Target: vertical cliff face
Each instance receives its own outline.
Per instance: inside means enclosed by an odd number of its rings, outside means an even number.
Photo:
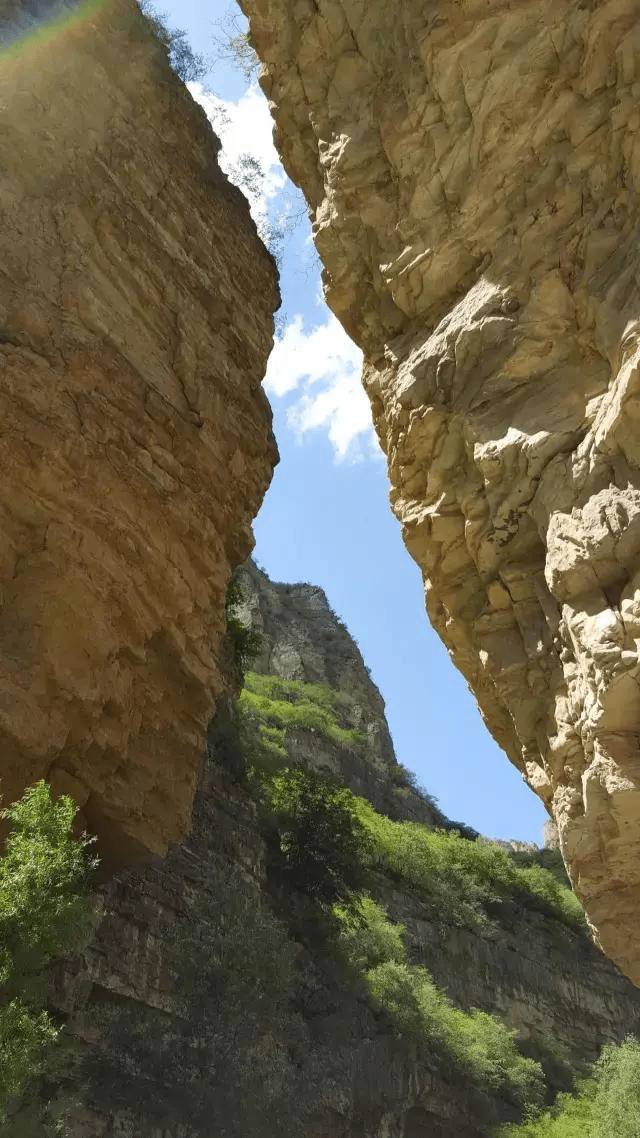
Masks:
[[[370,674],[357,645],[343,623],[332,609],[323,590],[309,583],[290,584],[273,582],[250,560],[242,569],[239,578],[244,599],[238,609],[238,616],[260,636],[260,649],[252,665],[257,672],[290,680],[325,685],[346,698],[342,710],[345,727],[363,735],[363,747],[340,746],[312,731],[289,731],[287,745],[292,759],[317,769],[325,768],[352,790],[368,799],[374,806],[393,817],[412,818],[430,825],[439,825],[446,821],[433,800],[417,792],[407,781],[407,773],[398,765],[386,718],[384,701]]]
[[[437,1035],[417,1042],[373,1003],[342,962],[309,898],[281,884],[273,874],[265,824],[242,768],[250,758],[234,727],[234,712],[223,699],[209,733],[195,799],[191,832],[158,864],[119,874],[99,892],[100,919],[93,941],[80,960],[53,969],[49,998],[65,1025],[61,1046],[51,1054],[45,1077],[14,1108],[2,1134],[8,1138],[51,1138],[62,1131],[70,1138],[204,1138],[225,1134],[234,1138],[488,1138],[496,1124],[518,1116],[517,1104],[493,1085],[479,1083],[439,1046]],[[640,995],[592,944],[586,935],[522,902],[495,908],[483,924],[470,928],[433,912],[425,893],[381,871],[372,885],[393,919],[405,926],[410,961],[424,965],[458,1008],[496,1012],[512,1027],[531,1055],[563,1056],[571,1069],[596,1058],[602,1043],[639,1029]],[[356,717],[365,740],[358,757],[318,730],[286,733],[287,762],[324,770],[380,803],[388,801],[397,816],[417,817],[418,806],[407,797],[394,798],[394,762],[380,695],[368,678],[358,649],[318,588],[309,585],[279,586],[251,567],[242,581],[254,625],[263,629],[263,655],[256,663],[265,675],[329,687],[343,701],[346,717]]]
[[[351,0],[243,0],[277,126],[277,139],[285,165],[309,201],[329,304],[365,352],[364,380],[389,468],[392,502],[410,552],[423,569],[428,614],[475,693],[488,727],[554,815],[570,875],[602,946],[633,979],[640,980],[637,915],[640,890],[639,682],[640,458],[636,425],[639,370],[637,255],[640,178],[637,97],[640,80],[640,24],[634,0],[478,0],[366,4]]]
[[[268,405],[260,387],[270,346],[278,292],[273,261],[258,238],[243,197],[217,167],[218,142],[133,2],[118,0],[41,7],[60,18],[54,23],[20,2],[0,7],[3,53],[0,77],[0,216],[0,774],[5,801],[42,776],[78,801],[86,827],[101,836],[103,854],[122,860],[163,851],[186,830],[206,728],[223,683],[220,664],[226,586],[231,570],[252,548],[251,527],[277,458]]]

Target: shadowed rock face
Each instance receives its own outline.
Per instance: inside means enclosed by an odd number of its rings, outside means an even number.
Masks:
[[[488,727],[554,815],[569,872],[602,947],[635,981],[640,981],[638,908],[640,903],[640,513],[638,228],[640,223],[640,16],[635,0],[432,0],[373,0],[243,0],[277,126],[277,139],[286,168],[308,197],[330,305],[365,352],[364,380],[389,469],[392,502],[410,552],[423,569],[429,616],[473,689]]]
[[[257,237],[245,200],[217,168],[219,144],[133,3],[73,4],[74,20],[35,43],[16,40],[1,64],[0,203],[0,774],[5,801],[44,775],[56,791],[71,791],[107,854],[121,861],[165,850],[187,827],[205,730],[223,683],[219,664],[226,584],[232,567],[246,556],[252,544],[250,528],[277,459],[268,404],[259,386],[270,347],[278,294],[274,264]],[[16,5],[0,10],[3,33],[17,27]]]
[[[518,1117],[517,1105],[486,1079],[479,1085],[434,1038],[412,1041],[373,1003],[341,961],[331,934],[313,918],[312,899],[284,884],[273,867],[272,836],[242,773],[253,758],[225,696],[208,733],[189,834],[156,863],[115,875],[95,896],[98,918],[93,940],[79,959],[55,965],[49,972],[49,1001],[64,1024],[64,1043],[53,1052],[47,1072],[12,1109],[1,1138],[52,1138],[62,1127],[67,1138],[350,1138],[489,1138],[498,1124]],[[572,1074],[596,1060],[603,1045],[640,1030],[640,994],[590,942],[587,936],[514,897],[507,905],[494,905],[478,927],[466,927],[450,912],[436,910],[426,893],[380,868],[371,884],[393,921],[404,927],[410,961],[425,966],[456,1007],[496,1013],[516,1032],[524,1051],[544,1060],[552,1091],[568,1089]],[[398,791],[393,750],[380,693],[368,676],[359,649],[317,586],[276,584],[250,563],[242,573],[243,614],[264,637],[256,666],[263,674],[326,684],[349,701],[343,706],[368,738],[359,760],[320,731],[286,731],[284,743],[290,762],[326,771],[397,818],[441,823],[428,801]],[[274,970],[274,949],[283,966]]]

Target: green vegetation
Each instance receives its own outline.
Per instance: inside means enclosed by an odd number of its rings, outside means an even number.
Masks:
[[[362,894],[351,900],[349,905],[334,904],[332,914],[336,924],[336,940],[343,957],[352,969],[360,976],[381,964],[390,962],[404,963],[406,955],[403,938],[404,926],[390,922],[384,909],[368,895]]]
[[[465,1012],[453,1006],[425,968],[407,960],[402,927],[393,924],[371,893],[387,889],[389,878],[419,897],[430,918],[443,924],[478,928],[521,908],[552,916],[572,929],[584,930],[584,918],[579,903],[563,883],[554,863],[551,871],[539,864],[532,851],[518,851],[452,830],[433,830],[414,822],[396,822],[376,812],[370,803],[321,774],[292,765],[287,743],[287,732],[300,727],[339,744],[365,748],[367,738],[350,725],[350,697],[324,686],[249,673],[238,707],[238,728],[247,765],[246,778],[258,802],[269,851],[269,870],[291,890],[311,900],[324,915],[314,934],[321,930],[373,1005],[385,1012],[398,1032],[442,1057],[480,1087],[500,1093],[530,1111],[540,1109],[545,1081],[538,1058],[524,1055],[516,1045],[516,1034],[498,1019],[476,1008]]]
[[[243,600],[243,594],[238,575],[234,572],[227,587],[226,604],[227,635],[231,645],[233,655],[234,665],[238,673],[243,677],[246,670],[253,661],[260,650],[262,639],[259,633],[242,622],[237,615],[236,610]]]
[[[573,929],[584,929],[584,915],[576,897],[549,872],[538,865],[518,866],[506,850],[482,839],[468,841],[455,832],[431,831],[419,823],[393,821],[378,813],[364,799],[354,798],[353,807],[357,817],[368,832],[375,852],[375,863],[383,872],[419,891],[433,916],[445,923],[474,927],[485,923],[494,905],[516,902],[554,917]]]
[[[348,906],[334,905],[333,915],[337,928],[337,943],[344,958],[363,984],[371,999],[386,1012],[399,1031],[419,1044],[428,1045],[482,1087],[501,1091],[520,1103],[530,1105],[541,1101],[544,1087],[540,1066],[533,1060],[522,1056],[515,1045],[515,1033],[494,1017],[476,1009],[467,1013],[455,1008],[436,986],[425,968],[406,963],[402,926],[392,924],[381,907],[369,897],[361,896]]]
[[[554,917],[572,929],[584,931],[584,914],[574,894],[563,884],[554,863],[553,871],[537,864],[531,851],[514,852],[480,838],[471,841],[456,831],[432,830],[417,822],[396,822],[376,812],[368,802],[340,789],[342,810],[357,820],[359,839],[353,852],[364,870],[376,869],[420,892],[432,916],[443,923],[477,927],[491,919],[497,905],[520,905]],[[343,724],[351,703],[348,696],[323,685],[306,683],[248,672],[239,703],[239,715],[250,776],[258,780],[264,793],[270,780],[277,779],[281,797],[286,783],[302,776],[287,765],[286,731],[297,727],[312,730],[340,745],[362,748],[367,744],[364,734]],[[312,803],[309,797],[307,817],[311,817]]]
[[[385,823],[366,803],[317,774],[297,768],[286,768],[264,775],[261,782],[262,808],[268,813],[277,836],[274,857],[277,874],[293,890],[310,898],[330,917],[330,934],[344,959],[363,986],[372,1002],[386,1011],[397,1030],[419,1044],[429,1045],[480,1085],[497,1089],[521,1103],[538,1103],[542,1097],[543,1081],[540,1064],[519,1054],[514,1033],[494,1017],[477,1010],[467,1013],[457,1010],[436,987],[426,969],[407,963],[402,928],[390,922],[381,906],[361,889],[369,883],[372,865],[380,858],[371,817]],[[438,835],[439,839],[469,845],[455,835]]]
[[[342,957],[363,986],[371,1001],[386,1012],[399,1032],[420,1044],[428,1045],[481,1086],[498,1090],[521,1104],[539,1104],[545,1085],[539,1063],[519,1053],[514,1033],[494,1017],[476,1009],[465,1013],[454,1007],[424,968],[407,963],[402,928],[390,922],[381,906],[370,895],[357,892],[372,883],[372,867],[394,854],[405,873],[416,873],[415,866],[402,864],[402,856],[411,859],[411,843],[404,844],[411,831],[376,814],[366,802],[314,773],[288,767],[272,773],[261,773],[261,807],[268,813],[277,836],[275,859],[277,871],[290,888],[307,896],[331,915],[330,931]],[[427,882],[432,895],[437,888],[440,917],[444,908],[448,919],[452,910],[477,923],[488,896],[494,897],[492,870],[481,855],[482,880],[476,866],[470,887],[464,876],[470,863],[464,857],[457,873],[445,884]],[[431,868],[446,872],[448,848],[473,845],[454,834],[437,833]],[[426,875],[427,865],[424,855],[419,867]],[[417,834],[430,834],[423,827],[415,826]],[[401,847],[392,844],[400,834]],[[386,825],[393,827],[391,840]]]
[[[58,1033],[46,1012],[36,1012],[20,1000],[15,999],[0,1008],[0,1121],[4,1121],[9,1100],[22,1092],[29,1083],[41,1073],[47,1049],[56,1041]]]
[[[263,800],[276,822],[278,839],[274,854],[274,861],[280,876],[291,888],[308,896],[323,908],[339,900],[345,901],[364,884],[368,840],[366,832],[353,811],[353,797],[350,792],[317,775],[298,768],[289,768],[278,773],[264,783]]]
[[[240,700],[240,713],[271,729],[272,739],[276,740],[274,729],[282,733],[277,736],[277,743],[284,748],[285,731],[290,728],[311,730],[325,736],[337,744],[353,748],[360,748],[366,746],[366,736],[355,728],[343,726],[340,721],[352,704],[349,697],[325,685],[308,683],[248,672],[245,677],[245,684]]]
[[[76,809],[71,799],[64,796],[53,803],[47,783],[42,781],[27,791],[19,803],[1,813],[11,826],[5,853],[0,859],[0,982],[3,1000],[0,1010],[0,1118],[4,1117],[9,1099],[23,1090],[27,1083],[41,1071],[47,1048],[57,1037],[58,1031],[46,1013],[36,1006],[37,976],[52,958],[78,950],[90,930],[90,906],[88,896],[88,875],[96,860],[89,857],[86,838],[74,839],[71,832]]]
[[[198,81],[204,77],[208,69],[207,62],[203,56],[194,52],[189,43],[186,30],[168,27],[166,16],[155,9],[150,0],[138,0],[138,6],[150,25],[157,38],[166,50],[170,64],[174,70],[185,83]]]
[[[573,1095],[560,1094],[552,1109],[538,1112],[522,1124],[505,1127],[500,1130],[501,1138],[640,1138],[640,1044],[633,1037],[618,1046],[608,1045],[604,1050],[590,1077],[581,1081]]]

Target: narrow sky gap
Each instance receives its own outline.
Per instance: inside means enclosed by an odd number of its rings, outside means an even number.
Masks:
[[[420,573],[402,544],[399,526],[390,512],[384,459],[374,438],[367,400],[359,382],[360,354],[322,301],[318,265],[306,221],[287,234],[282,244],[281,269],[282,308],[278,316],[278,335],[265,383],[274,411],[274,426],[282,459],[255,525],[257,560],[275,581],[308,581],[321,586],[357,641],[383,695],[398,759],[414,771],[448,816],[465,822],[488,836],[541,843],[546,811],[489,735],[463,678],[455,669],[425,616]],[[281,168],[271,140],[271,123],[265,99],[227,59],[212,60],[210,72],[193,92],[210,111],[217,105],[215,128],[227,153],[221,164],[253,153],[265,177],[250,201],[259,225],[269,225],[286,203],[299,201],[298,191],[282,180]],[[214,38],[233,17],[239,26],[242,16],[224,0],[166,0],[158,5],[172,26],[186,29],[195,51],[215,56]]]

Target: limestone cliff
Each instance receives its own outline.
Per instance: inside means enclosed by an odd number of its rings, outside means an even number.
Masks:
[[[488,1138],[494,1125],[517,1114],[514,1104],[490,1087],[478,1087],[430,1044],[415,1045],[366,1000],[319,935],[304,897],[280,889],[270,870],[267,844],[248,785],[238,774],[233,715],[223,700],[210,730],[196,795],[191,833],[159,864],[115,877],[99,894],[101,917],[94,940],[80,961],[56,967],[51,977],[51,1002],[66,1023],[62,1046],[52,1055],[46,1077],[16,1105],[2,1138],[138,1138],[206,1138],[224,1134],[234,1138]],[[459,1008],[478,1007],[504,1016],[533,1055],[559,1050],[574,1068],[595,1058],[602,1043],[639,1029],[640,995],[582,934],[521,904],[497,914],[483,930],[450,925],[431,916],[420,894],[389,878],[384,885],[388,910],[405,925],[412,959],[424,963]],[[337,682],[371,747],[373,794],[401,808],[390,787],[383,791],[381,755],[386,754],[388,780],[394,782],[391,744],[379,692],[367,676],[359,650],[330,609],[322,591],[310,585],[276,585],[251,567],[245,577],[246,605],[265,632],[261,668],[295,669],[297,679]],[[363,788],[362,767],[349,765],[342,746],[308,732],[305,746],[295,732],[286,734],[291,760],[329,768]],[[406,814],[414,818],[417,806],[409,800]]]
[[[251,526],[277,459],[268,405],[261,388],[279,294],[273,262],[258,237],[245,200],[217,167],[218,142],[132,0],[84,1],[73,4],[1,4],[0,263],[0,775],[5,801],[42,776],[80,803],[84,825],[101,836],[101,854],[122,861],[165,850],[187,830],[207,722],[224,685],[221,668],[225,591],[232,567],[245,558],[252,545]]]
[[[283,162],[308,199],[329,304],[365,353],[364,379],[380,441],[387,455],[392,503],[410,552],[423,569],[428,614],[475,694],[488,727],[554,815],[570,876],[602,946],[629,976],[640,983],[638,912],[640,897],[640,657],[640,454],[637,429],[640,352],[638,291],[640,19],[636,0],[406,0],[365,4],[360,0],[241,0],[263,65],[262,83],[272,105]]]
[[[292,759],[317,769],[326,769],[357,794],[364,796],[378,809],[392,817],[410,818],[432,825],[449,824],[430,797],[419,793],[407,782],[407,774],[397,762],[385,715],[384,701],[369,673],[358,647],[344,625],[331,608],[323,590],[308,583],[289,584],[273,582],[250,560],[238,575],[244,597],[237,614],[260,635],[260,649],[252,666],[258,672],[284,679],[324,684],[348,697],[346,724],[366,737],[366,755],[350,747],[340,747],[316,734],[304,731],[289,732],[287,745]]]

